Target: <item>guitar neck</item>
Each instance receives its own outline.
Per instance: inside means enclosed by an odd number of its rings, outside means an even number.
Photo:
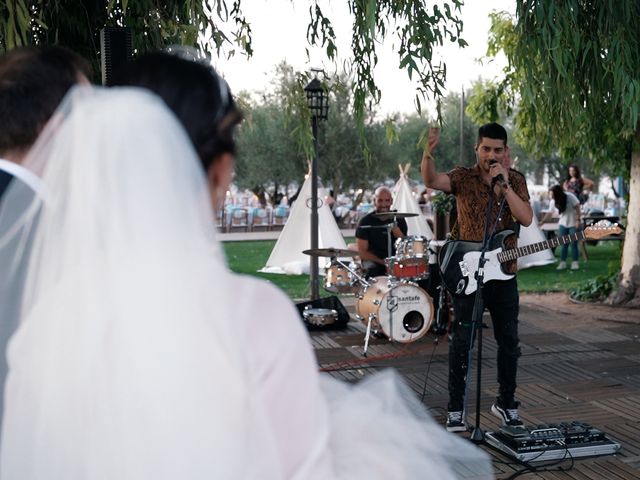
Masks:
[[[500,252],[497,256],[500,263],[515,260],[521,257],[531,255],[547,249],[555,247],[576,241],[580,241],[586,238],[583,231],[572,234],[565,235],[561,237],[554,237],[548,240]]]

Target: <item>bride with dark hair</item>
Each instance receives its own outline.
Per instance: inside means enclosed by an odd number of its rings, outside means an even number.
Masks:
[[[493,478],[489,456],[467,442],[449,434],[433,422],[413,394],[393,373],[375,375],[353,386],[319,375],[309,340],[293,304],[279,290],[265,282],[230,273],[215,235],[214,212],[231,181],[234,162],[233,128],[241,118],[226,84],[209,66],[160,53],[142,68],[158,81],[144,85],[162,98],[140,88],[76,88],[59,109],[56,124],[47,127],[27,165],[41,174],[48,193],[42,208],[30,266],[21,326],[10,344],[5,424],[2,431],[1,472],[2,479],[228,479]],[[178,81],[171,74],[176,60],[195,69],[185,76],[194,85],[163,89],[163,83]],[[172,65],[162,77],[152,69]],[[197,100],[187,108],[192,94]]]

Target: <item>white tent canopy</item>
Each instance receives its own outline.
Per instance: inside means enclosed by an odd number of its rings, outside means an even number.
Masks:
[[[266,273],[291,274],[290,275],[309,273],[311,257],[302,253],[302,251],[311,248],[311,211],[308,206],[311,202],[311,175],[307,175],[297,199],[294,203],[286,223],[275,245],[265,266],[259,271]],[[346,249],[346,244],[343,236],[328,205],[323,202],[318,210],[318,248],[331,248]],[[323,269],[330,259],[326,257],[318,257],[319,268]],[[318,200],[325,198],[325,189],[318,186]]]
[[[527,227],[521,226],[518,238],[518,247],[521,247],[547,240],[544,234],[537,224],[537,220],[534,215],[532,223]],[[550,248],[530,255],[518,258],[518,268],[523,269],[535,266],[541,266],[550,264],[555,262],[555,257]]]
[[[400,173],[400,178],[394,187],[392,193],[394,199],[392,208],[399,212],[408,213],[416,213],[418,216],[406,218],[408,229],[408,235],[413,236],[423,236],[430,240],[433,238],[433,233],[430,228],[425,217],[422,212],[417,201],[412,194],[407,175],[410,165],[409,163],[404,166],[399,165]]]

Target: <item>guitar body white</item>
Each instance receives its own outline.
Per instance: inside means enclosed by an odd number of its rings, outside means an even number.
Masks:
[[[462,276],[467,279],[466,286],[464,289],[464,294],[469,295],[475,292],[478,287],[477,277],[481,252],[475,251],[471,251],[464,254],[463,259],[459,262],[459,266]],[[485,253],[484,276],[483,281],[486,283],[493,280],[509,280],[516,275],[505,273],[502,269],[501,264],[498,259],[498,254],[502,252],[503,248],[499,248]]]
[[[545,249],[585,239],[596,239],[611,235],[618,235],[624,231],[617,225],[609,226],[595,225],[586,228],[583,232],[578,232],[521,247],[504,250],[505,239],[515,232],[508,230],[504,230],[497,233],[492,237],[489,246],[490,250],[485,254],[484,273],[483,279],[484,283],[496,280],[509,280],[516,274],[505,273],[500,264],[510,261],[514,261],[521,256],[530,255]],[[478,287],[478,270],[481,252],[483,246],[481,242],[450,240],[443,245],[438,256],[442,281],[449,292],[454,295],[465,296],[474,293]]]

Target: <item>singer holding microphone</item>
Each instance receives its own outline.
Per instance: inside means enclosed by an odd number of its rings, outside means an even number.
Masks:
[[[508,151],[506,129],[497,123],[488,123],[479,128],[477,142],[474,148],[477,162],[473,167],[458,166],[446,173],[437,171],[432,151],[438,143],[439,130],[431,127],[421,166],[421,173],[426,186],[455,195],[457,204],[458,240],[462,240],[482,243],[485,237],[506,229],[517,231],[517,223],[528,227],[532,220],[532,209],[524,176],[515,170],[506,168],[501,164]],[[517,427],[523,425],[518,413],[519,404],[515,398],[517,365],[520,354],[518,331],[519,299],[516,276],[509,280],[495,280],[486,282],[483,289],[484,307],[488,309],[491,315],[494,337],[498,345],[497,364],[499,393],[490,411],[502,419],[502,424]],[[455,320],[449,345],[449,398],[446,430],[455,432],[467,430],[465,410],[467,403],[464,397],[473,309],[475,296],[471,294],[466,296],[453,296],[453,303]],[[504,271],[515,274],[517,269],[516,261],[502,264]],[[516,247],[516,234],[506,240],[506,248]]]

